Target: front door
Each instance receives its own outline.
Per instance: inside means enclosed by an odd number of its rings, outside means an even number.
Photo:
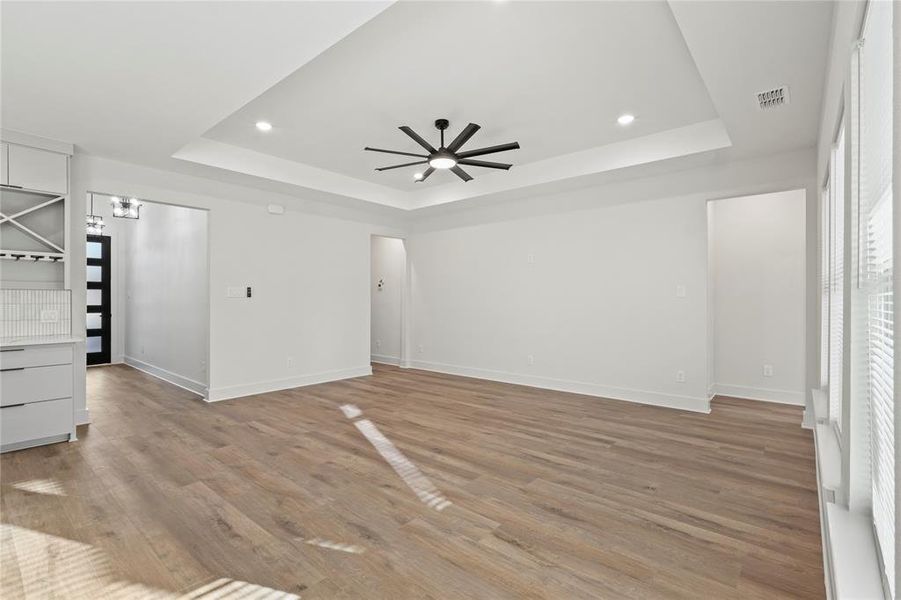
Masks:
[[[86,325],[87,329],[86,350],[86,365],[107,364],[111,359],[111,320],[110,305],[111,301],[110,236],[87,235],[87,303]]]

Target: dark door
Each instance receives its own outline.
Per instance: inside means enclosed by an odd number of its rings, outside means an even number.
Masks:
[[[111,320],[110,305],[111,301],[110,236],[87,235],[87,309],[86,322],[87,326],[86,355],[86,365],[92,365],[109,363],[111,359]]]

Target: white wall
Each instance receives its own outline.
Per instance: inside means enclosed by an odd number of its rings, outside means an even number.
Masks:
[[[372,361],[399,365],[401,360],[402,320],[406,264],[404,240],[373,235],[371,245],[371,320],[370,351]],[[377,287],[380,280],[384,283],[381,288]]]
[[[624,204],[666,199],[657,205],[693,207],[692,239],[704,241],[695,248],[700,264],[690,269],[692,279],[701,281],[696,293],[689,281],[686,307],[693,306],[692,324],[700,316],[699,334],[675,356],[653,357],[660,363],[675,361],[685,365],[688,382],[676,385],[671,367],[660,368],[664,373],[639,380],[639,395],[617,387],[638,380],[631,372],[607,381],[608,369],[598,373],[579,364],[548,364],[547,353],[571,354],[565,343],[534,351],[535,365],[526,372],[525,349],[512,350],[517,356],[500,362],[480,359],[487,352],[498,352],[498,341],[473,351],[483,370],[465,369],[466,373],[509,378],[534,384],[651,401],[684,402],[695,409],[706,395],[706,313],[694,306],[697,299],[705,296],[706,261],[705,202],[711,199],[801,187],[813,190],[814,156],[809,150],[769,157],[671,170],[639,179],[617,179],[594,187],[522,198],[484,198],[409,214],[400,211],[311,194],[307,199],[217,181],[217,170],[207,179],[78,154],[73,158],[73,214],[81,213],[86,190],[125,190],[135,195],[209,210],[211,315],[210,382],[212,399],[243,395],[367,373],[370,348],[369,250],[371,234],[408,237],[408,259],[413,260],[408,231],[430,246],[429,233],[454,237],[453,231],[500,229],[515,232],[517,219],[542,233],[544,216],[549,224],[571,223],[584,232],[583,216],[603,224],[608,206],[618,216],[639,208]],[[430,316],[441,312],[430,306],[434,293],[420,294],[413,310],[418,333],[407,327],[409,346],[419,365],[439,367],[456,356],[429,344]],[[225,299],[226,286],[254,284],[255,298],[249,302]],[[79,422],[88,420],[82,379],[75,387]],[[84,304],[84,281],[80,276],[72,279],[73,305]],[[667,236],[689,225],[679,217],[660,225]],[[282,203],[289,210],[282,216],[268,215],[265,207],[268,202]],[[816,329],[807,329],[808,356],[816,356]],[[448,283],[438,275],[419,291],[448,288]],[[71,264],[84,264],[84,245],[74,244]],[[84,330],[83,314],[73,314],[73,331]],[[70,235],[83,235],[84,225],[74,220]],[[423,338],[423,355],[417,355],[414,334]],[[566,227],[554,234],[571,245]],[[554,378],[591,376],[586,383]],[[807,299],[815,304],[819,300],[815,288]],[[515,260],[523,261],[521,243]],[[460,361],[466,367],[478,361]],[[816,227],[815,214],[808,227]],[[542,254],[536,251],[536,266]]]
[[[209,394],[215,400],[371,373],[369,364],[370,300],[368,295],[370,239],[371,234],[403,236],[406,219],[400,211],[325,198],[312,192],[305,199],[167,171],[163,171],[77,153],[73,160],[72,182],[73,214],[82,214],[87,190],[122,191],[143,198],[208,210],[210,311]],[[76,406],[79,422],[89,421],[83,378],[76,383]],[[82,266],[72,280],[73,306],[84,305],[85,289]],[[253,299],[226,298],[226,287],[250,285],[255,289]],[[84,243],[73,244],[72,264],[84,264]],[[266,205],[275,202],[287,207],[284,215],[268,215]],[[84,239],[84,223],[75,221],[70,232],[74,239]],[[73,332],[84,331],[84,315],[74,312]],[[77,352],[82,368],[76,363],[76,373],[83,377],[83,343]]]
[[[124,321],[125,362],[204,395],[208,384],[207,362],[209,334],[208,245],[207,211],[155,203],[145,202],[138,220],[119,220],[127,231],[121,241],[124,248],[125,309],[127,317]]]
[[[805,398],[805,233],[806,211],[804,190],[718,200],[709,204],[712,226],[710,230],[713,295],[714,350],[715,390],[717,394],[803,405]],[[764,364],[773,366],[773,376],[763,376]]]
[[[702,199],[678,199],[631,203],[541,217],[422,233],[411,236],[408,245],[413,281],[413,366],[702,411],[708,410],[706,360],[706,202]],[[685,383],[675,381],[678,370],[685,371]],[[685,285],[686,297],[677,297],[676,289]],[[600,195],[598,187],[580,193]]]

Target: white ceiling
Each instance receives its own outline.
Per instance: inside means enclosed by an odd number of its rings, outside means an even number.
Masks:
[[[390,1],[328,2],[25,2],[0,1],[0,91],[2,127],[73,143],[86,152],[143,164],[166,165],[171,154],[390,5]]]
[[[397,129],[407,124],[438,147],[435,118],[451,119],[448,142],[470,121],[483,126],[466,146],[466,150],[519,140],[522,149],[486,158],[519,165],[715,118],[716,113],[666,2],[605,2],[404,2],[396,4],[207,132],[207,138],[404,190],[460,181],[453,173],[437,171],[425,184],[416,184],[411,176],[422,166],[377,173],[375,167],[406,163],[415,159],[363,152],[364,145],[419,153],[422,148]],[[628,129],[618,125],[615,118],[626,111],[639,117]],[[269,133],[258,132],[252,125],[263,118],[276,127]],[[472,167],[474,177],[487,173],[482,168]]]
[[[643,166],[698,154],[732,158],[768,154],[815,145],[832,11],[830,2],[397,2],[294,2],[0,3],[2,22],[2,127],[75,143],[80,150],[122,160],[254,185],[280,186],[302,197],[313,191],[408,209],[456,201],[624,169],[639,175]],[[361,151],[367,145],[417,152],[418,148],[396,127],[406,123],[430,140],[438,139],[431,123],[440,116],[451,119],[451,136],[470,120],[483,126],[466,149],[517,140],[523,149],[485,158],[515,164],[509,173],[472,168],[473,181],[465,183],[442,171],[420,185],[411,182],[415,168],[376,173],[373,168],[407,161]],[[755,107],[754,92],[780,85],[791,86],[792,104],[779,112],[762,113]],[[631,128],[620,128],[614,121],[624,111],[638,116]],[[257,119],[271,120],[275,128],[266,135],[253,128]]]

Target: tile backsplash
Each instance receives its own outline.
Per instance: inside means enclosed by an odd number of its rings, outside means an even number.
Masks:
[[[71,334],[71,290],[46,289],[0,289],[0,338],[11,338]]]

